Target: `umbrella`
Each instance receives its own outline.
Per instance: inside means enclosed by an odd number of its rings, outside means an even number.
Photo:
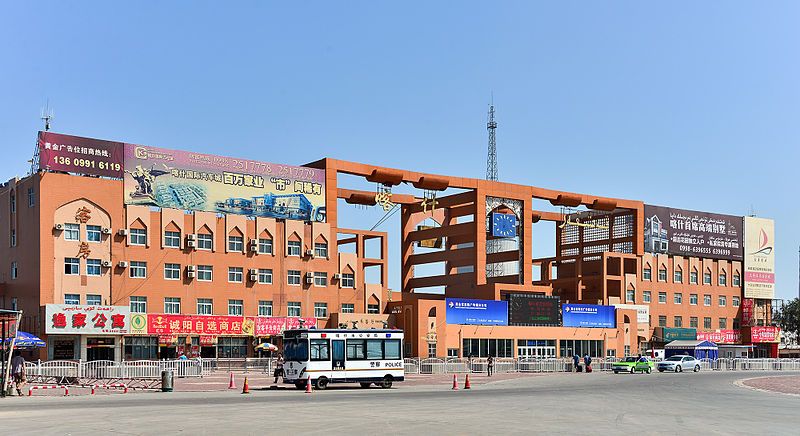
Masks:
[[[16,337],[14,341],[14,348],[25,348],[44,347],[46,346],[45,342],[36,336],[32,334],[25,332],[21,331],[17,331]],[[5,342],[10,344],[11,338],[7,338]]]
[[[268,343],[264,342],[266,343],[262,343],[255,347],[256,350],[273,351],[273,352],[278,351],[278,347],[274,344]]]

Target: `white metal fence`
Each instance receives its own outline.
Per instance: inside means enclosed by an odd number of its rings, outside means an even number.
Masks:
[[[117,362],[104,360],[87,362],[81,361],[66,361],[57,360],[53,361],[26,362],[25,367],[27,377],[47,377],[85,379],[160,379],[162,370],[171,370],[175,377],[202,377],[204,366],[201,361],[196,360],[130,361]]]

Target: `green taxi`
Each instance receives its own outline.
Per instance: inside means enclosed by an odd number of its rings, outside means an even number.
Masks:
[[[638,372],[651,373],[655,366],[654,362],[650,358],[644,357],[627,357],[617,362],[613,363],[612,370],[616,375],[621,372],[632,373]]]

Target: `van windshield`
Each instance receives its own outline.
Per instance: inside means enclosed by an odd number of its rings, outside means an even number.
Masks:
[[[292,361],[303,362],[308,360],[308,339],[291,338],[284,341],[284,356],[286,361]]]

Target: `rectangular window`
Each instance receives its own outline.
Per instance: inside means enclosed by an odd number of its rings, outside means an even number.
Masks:
[[[101,260],[97,259],[87,259],[86,264],[86,274],[89,276],[101,276]]]
[[[64,297],[64,304],[69,305],[79,305],[80,303],[80,295],[78,294],[65,294]]]
[[[690,284],[698,284],[698,275],[697,271],[692,271],[690,274]]]
[[[626,302],[629,303],[635,303],[635,290],[630,290],[630,289],[626,291]]]
[[[706,285],[711,285],[712,281],[712,276],[710,272],[705,272],[703,278],[704,276],[703,283]]]
[[[130,261],[129,274],[131,278],[146,278],[146,262],[138,261]]]
[[[732,299],[732,306],[735,307],[739,307],[740,305],[740,297],[738,296],[733,296]]]
[[[659,326],[662,327],[666,327],[667,321],[667,317],[664,315],[660,315],[659,318]]]
[[[667,293],[665,292],[659,292],[658,295],[658,303],[661,304],[665,304],[667,299]]]
[[[91,305],[98,306],[102,304],[102,300],[100,295],[92,294],[88,294],[86,297],[86,303],[87,305]]]
[[[646,303],[650,303],[651,301],[651,291],[644,291],[643,294],[643,302]]]
[[[146,245],[146,239],[147,237],[145,229],[129,229],[129,245],[137,245],[142,246]]]
[[[350,303],[342,303],[341,308],[341,313],[353,313],[355,312],[354,308],[354,304]]]
[[[288,241],[287,251],[287,255],[290,256],[301,256],[301,242],[299,241]]]
[[[17,279],[18,277],[18,268],[16,260],[11,263],[11,279]]]
[[[740,324],[740,320],[737,318],[733,318],[732,324],[732,328],[735,329],[739,329],[741,328]]]
[[[147,313],[147,298],[139,296],[130,296],[130,311],[134,313]]]
[[[379,314],[380,312],[380,305],[376,304],[368,304],[367,307],[367,313],[370,314]]]
[[[711,317],[704,317],[704,329],[711,329]]]
[[[209,282],[213,280],[213,266],[209,265],[197,265],[197,279],[200,281],[209,281]]]
[[[158,342],[158,337],[144,337],[128,336],[124,338],[124,360],[157,360]]]
[[[383,358],[383,340],[377,339],[371,339],[367,341],[367,348],[366,346],[368,360],[379,360]]]
[[[733,286],[737,286],[736,287],[740,286],[741,283],[739,274],[734,274],[733,279]]]
[[[80,238],[80,225],[73,223],[66,223],[64,226],[64,239],[71,241],[78,241]]]
[[[197,249],[206,250],[212,250],[213,243],[211,238],[213,238],[211,234],[197,234],[196,239],[197,237]]]
[[[181,276],[181,268],[180,264],[172,263],[164,263],[164,278],[167,280],[179,280]]]
[[[328,244],[326,243],[315,243],[314,246],[314,253],[315,257],[326,258],[328,257]]]
[[[690,305],[697,305],[698,303],[698,294],[690,294]]]
[[[261,284],[272,284],[273,282],[273,278],[272,269],[258,269],[258,283]]]
[[[675,293],[674,296],[674,304],[682,304],[682,293]]]
[[[197,298],[197,314],[202,315],[209,315],[213,314],[213,300],[205,298]]]
[[[28,188],[27,192],[28,196],[28,205],[29,207],[33,207],[35,204],[35,193],[33,189],[34,188]]]
[[[727,318],[719,318],[719,328],[722,329],[727,329]]]
[[[78,258],[65,258],[65,266],[64,271],[65,275],[78,275],[79,271],[80,263]]]
[[[674,276],[673,278],[675,283],[682,283],[682,270],[678,269],[674,271]]]
[[[645,280],[650,281],[651,279],[652,274],[651,273],[651,268],[648,267],[643,270],[643,280]]]
[[[273,240],[266,238],[258,238],[258,254],[273,254]]]
[[[16,198],[14,193],[12,192],[10,196],[10,208],[11,213],[15,213],[16,211]]]
[[[299,302],[288,302],[287,307],[287,315],[289,316],[300,317],[301,315],[301,303]]]
[[[314,272],[314,286],[320,287],[324,287],[327,286],[327,273],[325,272]]]
[[[718,282],[719,286],[727,286],[727,277],[725,273],[721,273],[718,278]]]
[[[690,328],[697,328],[698,326],[698,317],[690,317]]]
[[[341,275],[341,287],[346,288],[355,288],[354,275],[354,274],[349,273],[345,273]]]
[[[327,316],[327,303],[314,303],[314,317],[317,318],[326,318]]]
[[[290,285],[300,285],[301,279],[301,272],[298,270],[288,270],[287,273],[287,284]]]
[[[400,339],[385,339],[384,342],[384,359],[389,360],[398,360],[401,358],[400,353]]]
[[[658,274],[658,281],[662,282],[666,282],[667,280],[667,270],[665,269],[659,269]]]
[[[437,344],[434,342],[430,342],[432,343],[428,343],[428,357],[430,358],[434,358],[436,357],[437,349]]]
[[[228,276],[228,282],[237,283],[241,283],[243,280],[243,267],[229,267]]]
[[[674,327],[679,328],[683,327],[682,326],[682,316],[674,316]]]
[[[366,340],[360,339],[348,339],[346,342],[347,360],[366,360]]]
[[[12,247],[16,247],[17,243],[16,234],[16,229],[11,229],[10,238],[10,244]]]
[[[718,297],[718,301],[719,307],[725,307],[727,304],[727,297],[722,295]]]
[[[165,231],[164,236],[164,246],[171,248],[180,248],[180,240],[181,236],[180,232],[172,231]]]
[[[329,347],[330,347],[328,339],[310,339],[310,361],[330,361]]]
[[[242,316],[244,313],[244,304],[242,300],[228,300],[228,315],[233,316]]]
[[[267,301],[261,300],[258,304],[258,316],[272,316],[273,312],[273,305],[272,301]]]
[[[239,236],[228,236],[228,251],[235,252],[243,252],[243,237]]]
[[[96,225],[87,225],[87,240],[90,242],[101,242],[101,227]]]
[[[711,306],[711,295],[707,294],[705,294],[704,297],[704,306]]]
[[[172,297],[165,297],[164,302],[164,312],[167,314],[180,314],[181,311],[180,306],[180,298]]]

